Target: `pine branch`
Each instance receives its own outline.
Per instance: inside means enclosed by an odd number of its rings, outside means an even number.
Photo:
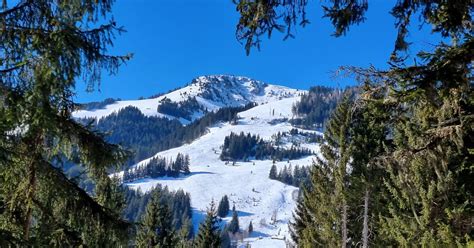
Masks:
[[[70,228],[69,226],[62,224],[56,220],[58,218],[49,212],[51,211],[44,207],[42,203],[36,199],[33,199],[35,206],[41,210],[43,214],[44,214],[50,218],[50,220],[52,220],[56,226],[63,230],[63,232],[69,239],[69,240],[73,241],[74,245],[79,247],[80,245],[84,245],[86,244],[82,244],[82,241],[80,233]]]
[[[49,180],[58,186],[57,188],[62,195],[67,196],[67,199],[73,202],[79,209],[73,210],[70,211],[86,211],[91,219],[97,219],[106,226],[108,226],[125,230],[131,227],[129,223],[121,219],[117,220],[116,216],[112,215],[110,210],[100,205],[85,191],[74,182],[68,179],[60,169],[55,167],[47,161],[42,160],[43,165],[39,171],[44,179]],[[72,196],[78,196],[76,197],[70,197]]]
[[[18,11],[22,10],[24,8],[29,5],[33,3],[33,1],[22,1],[15,6],[11,8],[0,12],[0,18],[3,18],[12,13]]]
[[[56,115],[55,122],[56,120],[58,130],[61,134],[60,137],[72,145],[77,145],[82,153],[81,158],[81,162],[85,163],[90,168],[102,170],[119,164],[127,159],[132,154],[128,151],[125,151],[118,145],[107,143],[99,133],[90,130],[86,127],[74,121],[72,118],[64,116]]]
[[[17,238],[13,233],[7,230],[0,229],[0,246],[9,247],[25,247],[27,246],[27,242],[25,240]]]

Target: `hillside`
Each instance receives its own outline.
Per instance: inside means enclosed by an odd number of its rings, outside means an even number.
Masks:
[[[290,160],[283,156],[253,157],[237,160],[227,161],[221,156],[225,138],[232,133],[254,135],[267,146],[271,146],[274,152],[291,151],[299,149],[315,154],[319,154],[319,141],[320,133],[312,130],[305,130],[292,124],[295,119],[294,107],[299,105],[307,91],[272,85],[244,77],[226,76],[197,77],[188,86],[154,98],[132,101],[107,101],[105,105],[95,109],[81,110],[74,113],[75,118],[96,118],[99,127],[106,126],[110,128],[100,131],[112,131],[113,142],[118,142],[129,134],[152,133],[148,126],[157,127],[167,124],[166,120],[179,120],[183,126],[174,126],[177,131],[194,133],[202,128],[206,129],[193,139],[184,139],[187,143],[179,144],[171,128],[164,137],[152,135],[161,145],[166,137],[172,138],[174,142],[171,148],[158,149],[164,145],[157,146],[158,152],[153,156],[138,162],[127,169],[125,185],[132,189],[147,192],[159,184],[172,190],[182,189],[191,195],[192,217],[195,233],[211,200],[217,202],[225,195],[229,196],[230,205],[235,207],[238,212],[241,230],[245,230],[252,220],[254,231],[244,242],[250,242],[253,247],[285,247],[285,239],[289,239],[288,225],[295,207],[299,188],[269,178],[270,169],[274,163],[278,171],[311,165],[315,155],[304,154],[297,158]],[[183,174],[177,177],[163,176],[156,178],[145,176],[151,163],[165,159],[171,162],[180,154],[189,157],[189,173]],[[246,105],[246,108],[237,109],[234,117],[206,119],[218,110]],[[168,172],[166,161],[156,175],[176,175],[180,170]],[[231,218],[230,212],[221,225],[229,223]],[[192,118],[186,119],[178,114],[188,113]],[[143,119],[139,128],[133,128],[136,122]],[[113,132],[120,130],[121,136],[113,136]],[[207,124],[198,124],[201,117]],[[152,147],[153,139],[146,147]],[[123,170],[117,175],[124,176]],[[134,130],[125,130],[129,126]],[[201,127],[195,130],[196,124]]]
[[[280,99],[299,95],[301,91],[282,86],[272,85],[245,77],[224,75],[215,75],[211,76],[202,76],[194,79],[186,86],[166,94],[148,99],[136,100],[116,101],[110,100],[98,108],[77,110],[72,114],[76,118],[94,118],[99,119],[110,115],[128,106],[132,106],[138,108],[144,115],[148,116],[165,117],[171,119],[178,119],[182,124],[187,124],[203,116],[207,111],[215,111],[223,107],[233,107],[242,106],[252,103],[263,103],[273,101]]]
[[[269,172],[272,165],[272,160],[252,160],[248,162],[238,161],[233,165],[219,159],[224,138],[232,132],[248,132],[258,135],[267,140],[271,140],[272,136],[280,132],[288,132],[294,127],[286,121],[276,122],[274,121],[292,117],[291,107],[298,97],[294,97],[263,104],[246,111],[239,113],[240,118],[236,124],[222,123],[209,129],[209,133],[189,144],[183,146],[158,153],[155,157],[175,157],[178,153],[190,155],[190,166],[191,174],[185,177],[173,178],[169,177],[157,179],[141,179],[127,184],[129,187],[146,191],[159,183],[174,190],[183,189],[191,194],[191,200],[193,208],[193,222],[196,228],[201,219],[206,208],[212,200],[218,201],[221,197],[227,194],[231,203],[235,203],[236,209],[238,210],[241,227],[246,228],[252,220],[255,232],[248,240],[253,242],[255,247],[264,247],[264,243],[270,247],[285,247],[284,241],[275,238],[288,238],[288,223],[291,218],[298,192],[298,188],[284,184],[278,181],[269,179]],[[294,165],[306,166],[311,164],[313,158],[311,156],[296,160],[276,162],[277,168],[281,169],[286,165]],[[304,143],[300,144],[318,153],[318,143]],[[135,166],[142,166],[150,160],[144,160]],[[272,217],[276,212],[276,222],[272,224]],[[224,219],[230,222],[230,216]]]

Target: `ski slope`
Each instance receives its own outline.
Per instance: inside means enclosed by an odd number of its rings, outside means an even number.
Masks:
[[[251,236],[246,238],[244,242],[248,242],[254,247],[285,247],[285,239],[289,239],[288,223],[292,218],[292,214],[295,207],[298,188],[284,184],[278,181],[269,179],[269,172],[273,162],[271,160],[243,162],[237,162],[234,167],[231,162],[227,164],[219,159],[225,137],[231,133],[249,132],[253,134],[257,134],[264,139],[269,140],[278,132],[286,132],[294,128],[283,118],[292,119],[291,107],[300,98],[294,95],[287,98],[278,97],[274,98],[262,97],[260,105],[238,114],[240,118],[237,124],[221,123],[210,128],[208,133],[189,144],[161,152],[155,155],[162,157],[176,157],[177,153],[188,154],[191,161],[190,168],[191,174],[185,177],[175,178],[143,179],[126,184],[132,188],[145,192],[160,184],[168,187],[172,190],[182,189],[191,194],[191,202],[193,209],[193,221],[196,231],[200,222],[205,216],[205,211],[211,201],[219,202],[222,196],[228,195],[231,207],[234,203],[238,213],[241,230],[246,230],[251,220],[253,223],[254,231]],[[297,160],[278,162],[276,164],[279,170],[286,166],[293,165],[305,166],[311,164],[314,157],[311,156]],[[317,153],[319,153],[319,144],[301,144]],[[149,158],[135,165],[140,167],[149,162]],[[230,223],[231,212],[228,217],[223,220]]]

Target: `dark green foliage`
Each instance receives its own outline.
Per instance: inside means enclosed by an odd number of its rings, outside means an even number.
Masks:
[[[311,190],[305,190],[297,210],[292,235],[300,247],[329,246],[346,246],[347,241],[367,246],[384,247],[390,245],[405,247],[416,246],[433,247],[456,246],[473,246],[472,209],[472,167],[474,159],[473,104],[472,62],[474,47],[472,21],[474,1],[396,1],[390,13],[395,19],[397,30],[389,71],[348,67],[345,71],[353,74],[363,85],[360,96],[350,108],[350,126],[346,120],[328,128],[327,144],[321,148],[325,159],[312,169]],[[287,36],[291,37],[291,29],[300,19],[303,25],[307,23],[305,8],[308,1],[257,1],[237,1],[237,10],[241,16],[237,29],[237,39],[246,41],[247,54],[252,46],[260,47],[260,35],[270,34],[274,29],[287,31]],[[335,28],[335,36],[343,35],[351,25],[361,23],[370,1],[348,1],[332,0],[323,4],[324,16],[329,18]],[[410,44],[407,39],[412,20],[429,24],[433,32],[452,39],[450,46],[440,42],[433,53],[420,52],[412,65],[410,56],[400,56],[399,52],[407,52]],[[351,170],[343,170],[350,158]]]
[[[277,0],[273,1],[259,0],[250,1],[234,0],[237,5],[237,10],[240,15],[236,35],[238,40],[245,43],[246,51],[248,55],[252,47],[260,48],[261,36],[270,35],[276,30],[280,32],[286,31],[285,39],[293,37],[293,29],[298,24],[304,27],[309,21],[306,14],[307,0]],[[396,26],[398,30],[395,42],[394,51],[406,51],[410,43],[406,41],[409,33],[409,25],[413,19],[420,18],[431,26],[433,32],[438,33],[445,37],[454,37],[461,38],[469,33],[474,5],[471,1],[396,1],[390,13],[394,17]],[[352,25],[362,23],[365,19],[365,13],[369,6],[369,1],[349,0],[331,0],[325,2],[321,5],[325,18],[329,18],[334,28],[334,36],[344,35]]]
[[[455,46],[440,45],[433,53],[419,55],[427,62],[406,68],[393,67],[390,71],[376,75],[368,80],[381,82],[383,92],[376,91],[376,86],[368,88],[367,94],[385,94],[393,99],[391,103],[385,102],[373,108],[377,111],[387,111],[390,131],[393,135],[392,145],[386,148],[385,155],[376,160],[377,164],[385,167],[388,174],[383,180],[391,196],[383,198],[387,202],[388,212],[380,220],[382,234],[403,246],[407,246],[414,242],[427,246],[447,246],[451,244],[471,245],[474,238],[474,228],[466,221],[473,218],[474,214],[472,207],[473,192],[472,181],[474,174],[472,168],[474,157],[474,111],[472,71],[472,59],[474,55],[474,37],[470,36]]]
[[[226,226],[224,226],[223,230],[221,232],[221,248],[230,248],[232,243],[232,241],[228,231],[228,227]]]
[[[278,175],[277,168],[275,164],[275,162],[274,162],[270,170],[269,174],[269,178],[274,180],[277,179]]]
[[[99,131],[108,133],[107,140],[112,143],[120,144],[134,152],[133,155],[127,162],[128,166],[134,164],[142,160],[150,157],[158,152],[180,146],[190,142],[206,133],[209,127],[219,122],[227,122],[236,118],[237,113],[244,111],[254,106],[254,104],[250,104],[242,107],[236,107],[222,108],[215,112],[206,113],[202,118],[188,125],[184,126],[177,120],[170,120],[166,118],[154,117],[148,117],[144,115],[136,108],[130,106],[99,120],[94,128]],[[82,123],[94,122],[94,120],[88,119],[80,119]]]
[[[155,178],[166,176],[173,177],[179,177],[181,173],[187,175],[190,173],[189,168],[189,162],[190,164],[189,156],[178,153],[178,154],[174,161],[165,158],[155,157],[150,159],[147,164],[136,167],[128,170],[125,170],[122,178],[123,182],[130,182],[139,179],[148,177]]]
[[[185,119],[191,122],[193,113],[200,111],[204,111],[201,106],[197,101],[195,97],[185,100],[187,101],[178,102],[180,103],[173,102],[169,99],[165,97],[160,101],[160,105],[158,105],[157,111],[160,113],[176,117]]]
[[[113,74],[131,56],[113,56],[106,54],[116,35],[123,31],[109,16],[113,1],[93,1],[89,0],[75,1],[38,0],[34,1],[2,1],[0,8],[0,111],[0,196],[2,203],[0,218],[0,233],[3,247],[3,237],[7,237],[13,246],[35,247],[84,246],[90,247],[117,246],[124,245],[123,240],[127,238],[129,225],[119,218],[120,198],[108,174],[109,169],[124,162],[128,154],[119,146],[106,143],[101,135],[76,122],[70,115],[75,109],[74,99],[76,80],[86,83],[89,90],[93,90],[100,79],[101,72],[105,71]],[[95,196],[91,196],[82,189],[59,168],[63,161],[74,161],[89,174],[89,178],[98,184]]]
[[[304,188],[302,198],[298,204],[295,217],[295,221],[292,225],[293,235],[297,244],[302,247],[310,247],[313,243],[322,246],[346,246],[346,243],[342,241],[344,236],[346,235],[348,218],[347,207],[348,209],[347,189],[349,184],[346,170],[350,155],[348,135],[350,119],[350,103],[346,97],[337,107],[327,125],[325,136],[326,143],[321,146],[321,152],[324,159],[317,159],[317,163],[313,168],[311,172],[311,190]]]
[[[218,207],[217,211],[217,215],[222,218],[226,217],[228,214],[230,206],[229,202],[228,197],[227,195],[224,195],[220,201]]]
[[[305,247],[311,244],[343,244],[344,240],[359,242],[364,245],[385,246],[392,244],[408,247],[414,244],[429,247],[457,245],[462,246],[472,245],[472,229],[467,222],[473,215],[472,209],[465,204],[473,199],[470,180],[465,179],[473,176],[472,170],[468,169],[474,162],[472,138],[474,134],[473,123],[473,85],[471,81],[474,40],[470,38],[455,47],[440,45],[434,53],[419,55],[427,62],[415,66],[405,67],[394,66],[386,72],[369,69],[350,68],[365,84],[358,99],[349,106],[341,104],[329,122],[325,137],[328,142],[320,148],[325,159],[312,169],[311,190],[305,190],[296,212],[295,221],[292,225],[292,236],[299,245]],[[348,155],[351,159],[351,170],[342,169]],[[345,235],[351,239],[343,239]]]
[[[248,232],[250,235],[253,231],[253,224],[251,220],[248,227]]]
[[[277,133],[284,136],[288,135],[291,136],[299,136],[297,135],[304,137],[308,143],[322,143],[323,141],[323,137],[319,133],[311,132],[307,132],[299,131],[298,129],[294,128],[292,128],[289,132]],[[327,119],[327,118],[323,120],[326,121]]]
[[[170,192],[166,187],[164,188],[158,187],[145,194],[124,187],[126,207],[123,211],[123,216],[128,220],[132,222],[139,222],[144,214],[146,206],[149,203],[152,196],[155,192],[159,192],[160,202],[166,203],[166,204],[172,213],[171,219],[175,230],[181,230],[192,219],[191,202],[190,195],[182,190],[179,190],[175,192]],[[192,238],[193,233],[191,228],[189,231],[189,238]]]
[[[278,172],[277,171],[276,165],[275,164],[271,166],[269,178],[271,179],[280,181],[286,184],[291,185],[297,187],[299,187],[303,185],[308,186],[309,182],[310,174],[310,169],[308,166],[300,167],[297,164],[292,171],[291,165],[289,168],[285,165],[283,169]]]
[[[295,159],[311,155],[313,154],[309,149],[293,146],[289,149],[277,147],[276,149],[271,143],[265,141],[258,136],[241,132],[240,134],[231,133],[230,135],[225,137],[222,152],[220,156],[221,160],[246,160],[251,158],[260,159],[266,159],[270,158],[278,160],[289,159]]]
[[[211,202],[210,206],[207,211],[207,215],[205,221],[200,224],[198,233],[195,239],[195,247],[200,248],[219,248],[221,244],[220,234],[219,227],[219,220],[216,211],[214,202]]]
[[[142,219],[141,224],[138,230],[136,242],[136,246],[140,248],[142,247],[146,248],[153,247],[174,247],[177,242],[174,229],[172,222],[171,213],[166,203],[161,201],[160,192],[159,190],[155,190],[152,194],[151,198],[147,205],[145,213]]]
[[[308,93],[301,96],[301,99],[293,105],[292,112],[299,118],[292,119],[291,122],[293,125],[297,125],[305,128],[309,128],[322,127],[327,119],[328,119],[331,113],[336,107],[338,102],[340,101],[344,91],[337,89],[328,87],[320,86],[314,86],[316,87],[311,87]]]
[[[240,229],[239,224],[238,214],[235,208],[235,204],[233,207],[232,216],[231,222],[229,224],[227,230],[233,234],[238,233]]]
[[[185,248],[192,247],[192,242],[191,238],[193,237],[193,227],[191,219],[187,218],[183,221],[183,224],[178,234],[178,242],[177,247],[181,248]]]
[[[174,140],[169,140],[168,136],[172,133],[183,128],[180,122],[176,120],[171,120],[164,118],[144,116],[138,108],[129,106],[119,111],[101,119],[96,124],[95,129],[100,131],[109,133],[106,138],[110,143],[120,144],[129,149],[134,153],[132,158],[128,162],[129,165],[136,163],[144,159],[151,157],[159,151],[167,149],[174,146],[178,146],[180,143]],[[84,123],[95,120],[80,120]]]

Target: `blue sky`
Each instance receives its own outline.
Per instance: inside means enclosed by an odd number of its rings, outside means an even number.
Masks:
[[[389,12],[395,1],[381,0],[370,1],[366,22],[358,26],[353,26],[346,36],[337,38],[331,36],[333,30],[329,20],[323,19],[319,0],[310,1],[307,11],[311,24],[303,28],[298,26],[295,39],[282,40],[282,35],[275,33],[270,40],[264,40],[261,51],[253,50],[250,56],[246,56],[244,48],[235,38],[235,26],[238,20],[238,15],[231,0],[120,0],[115,3],[113,15],[118,24],[124,26],[127,32],[116,38],[114,47],[110,49],[110,53],[117,54],[134,53],[134,58],[119,69],[119,73],[113,76],[103,75],[100,87],[91,93],[86,92],[84,83],[78,83],[76,101],[81,102],[98,101],[109,97],[125,99],[135,99],[183,86],[197,76],[216,74],[229,74],[246,76],[270,83],[284,85],[295,88],[306,89],[313,85],[345,86],[354,83],[345,78],[334,79],[332,72],[340,66],[346,65],[365,66],[374,65],[381,68],[386,68],[388,59],[393,47],[396,34],[394,27],[394,21]],[[411,50],[413,54],[418,48],[431,49],[434,38],[425,27],[421,32],[416,25],[408,38],[416,44]]]

